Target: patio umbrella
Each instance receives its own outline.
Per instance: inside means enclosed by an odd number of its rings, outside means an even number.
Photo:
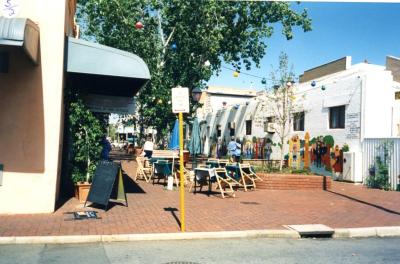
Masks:
[[[179,150],[180,147],[179,142],[179,123],[178,119],[176,119],[174,125],[170,140],[168,147],[169,149],[174,150]],[[172,170],[174,170],[174,157],[176,156],[173,156],[173,161]]]
[[[200,128],[199,123],[197,118],[195,118],[193,122],[192,133],[189,145],[189,149],[190,153],[194,156],[201,153],[201,147]],[[195,159],[194,162],[195,164]]]
[[[171,136],[170,141],[168,147],[170,149],[175,150],[179,149],[179,124],[178,119],[176,119]]]

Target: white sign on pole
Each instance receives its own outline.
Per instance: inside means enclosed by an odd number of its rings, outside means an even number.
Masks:
[[[177,88],[172,88],[172,112],[175,113],[189,113],[189,88],[179,87]]]

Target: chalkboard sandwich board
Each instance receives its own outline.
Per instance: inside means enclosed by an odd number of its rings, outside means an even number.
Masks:
[[[85,203],[85,208],[88,201],[105,206],[105,210],[107,210],[109,201],[113,190],[114,186],[118,187],[118,200],[124,199],[127,207],[127,202],[126,195],[123,184],[122,175],[120,164],[114,162],[108,161],[100,161],[97,166],[89,193],[87,199]],[[116,178],[118,179],[116,182]]]

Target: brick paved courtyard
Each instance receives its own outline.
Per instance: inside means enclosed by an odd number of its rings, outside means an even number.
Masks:
[[[222,199],[218,193],[208,196],[204,193],[192,194],[186,188],[186,231],[220,231],[274,229],[285,229],[284,225],[301,224],[324,224],[333,228],[380,226],[400,226],[400,192],[390,192],[368,189],[362,186],[338,182],[332,182],[332,189],[328,191],[308,190],[259,190],[246,192],[239,190],[235,198]],[[106,212],[98,208],[93,210],[98,211],[101,219],[93,220],[78,220],[72,221],[64,220],[70,217],[66,212],[82,210],[82,207],[75,198],[71,198],[54,213],[50,214],[20,215],[0,215],[0,236],[76,235],[101,234],[148,233],[179,232],[179,191],[168,191],[160,184],[153,185],[144,181],[134,182],[132,178],[135,168],[135,161],[122,161],[123,168],[126,173],[124,181],[127,192],[129,208],[116,203],[111,204],[110,209]],[[94,209],[88,206],[87,210]]]

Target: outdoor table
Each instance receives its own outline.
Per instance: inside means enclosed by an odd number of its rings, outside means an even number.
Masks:
[[[210,195],[212,187],[212,181],[214,177],[214,180],[216,176],[215,174],[215,170],[212,168],[195,168],[194,173],[195,171],[195,178],[194,185],[195,183],[194,189],[194,193],[196,193],[196,183],[199,182],[204,182],[208,181],[209,188],[208,192],[208,196]]]

